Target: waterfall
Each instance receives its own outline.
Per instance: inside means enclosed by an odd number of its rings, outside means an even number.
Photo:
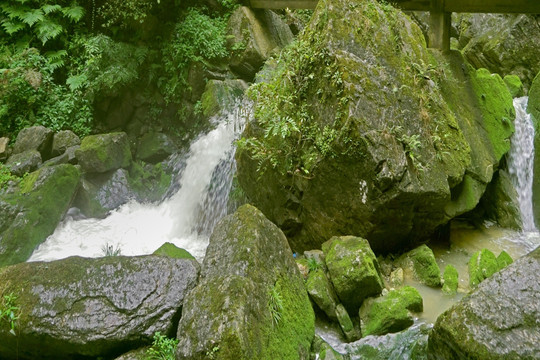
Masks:
[[[217,221],[226,214],[228,197],[235,169],[234,156],[235,149],[234,142],[242,132],[245,121],[250,111],[250,105],[245,102],[237,105],[232,111],[214,118],[215,128],[208,133],[198,137],[191,145],[187,157],[179,160],[186,163],[180,177],[177,192],[168,199],[159,204],[142,204],[132,201],[122,206],[103,219],[87,219],[75,220],[68,217],[60,224],[52,235],[34,251],[29,261],[48,261],[76,255],[86,257],[96,257],[103,256],[106,249],[119,249],[121,255],[133,256],[152,253],[164,243],[169,242],[187,250],[200,261],[204,257],[210,233]]]
[[[511,139],[511,148],[509,153],[508,162],[509,171],[515,188],[518,194],[518,199],[523,225],[524,232],[536,232],[537,230],[534,222],[532,198],[533,178],[534,152],[534,127],[532,121],[531,115],[526,112],[528,97],[514,98],[514,107],[516,112],[515,127],[515,132]]]

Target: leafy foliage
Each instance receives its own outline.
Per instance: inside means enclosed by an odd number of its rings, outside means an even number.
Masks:
[[[17,322],[19,318],[20,308],[16,304],[17,297],[13,293],[9,293],[11,294],[4,295],[2,301],[0,305],[0,321],[4,321],[8,323],[10,327],[10,332],[13,336],[17,336],[16,335]]]
[[[160,0],[108,0],[102,4],[98,10],[98,14],[103,20],[102,26],[106,28],[121,28],[125,29],[130,27],[134,23],[142,23],[154,7],[160,4]]]
[[[284,308],[283,303],[283,298],[281,294],[281,290],[278,282],[270,289],[269,294],[268,309],[274,326],[278,326],[281,321]]]
[[[159,331],[154,334],[154,340],[152,346],[147,350],[146,355],[146,359],[151,360],[174,360],[176,347],[179,341],[176,339],[172,339],[168,338],[164,335],[161,335]]]
[[[15,181],[19,178],[11,173],[8,167],[7,168],[4,164],[0,163],[0,189],[2,189],[8,182],[13,181]]]
[[[121,249],[120,245],[117,244],[116,248],[113,244],[109,244],[108,241],[102,248],[103,255],[106,257],[113,257],[120,256],[121,254]]]

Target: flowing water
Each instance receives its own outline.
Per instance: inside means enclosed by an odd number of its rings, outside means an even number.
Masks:
[[[150,254],[167,241],[187,250],[200,261],[204,256],[210,233],[217,221],[226,214],[228,195],[235,169],[234,156],[235,149],[234,142],[242,131],[245,120],[249,113],[250,105],[242,102],[232,111],[213,119],[215,126],[213,130],[195,140],[191,145],[187,158],[178,160],[185,164],[179,180],[178,191],[168,199],[159,204],[143,204],[135,202],[129,202],[113,212],[105,219],[85,219],[77,220],[67,217],[47,240],[36,249],[29,261],[43,260],[48,261],[75,255],[86,257],[96,257],[103,256],[107,248],[114,250],[119,249],[121,254],[127,256]]]

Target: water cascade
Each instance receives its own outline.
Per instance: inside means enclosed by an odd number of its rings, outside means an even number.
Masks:
[[[518,194],[518,199],[522,220],[522,224],[524,232],[537,232],[534,220],[532,199],[533,179],[534,151],[534,127],[532,121],[531,115],[526,112],[528,97],[514,98],[514,107],[516,112],[515,127],[515,132],[511,139],[511,148],[509,153],[508,162],[509,171],[515,188]]]
[[[103,256],[107,249],[119,250],[122,255],[134,256],[152,253],[165,242],[170,242],[187,250],[199,260],[203,259],[212,228],[220,218],[226,214],[228,197],[235,169],[234,156],[235,149],[234,142],[241,133],[250,108],[248,104],[242,103],[226,114],[214,118],[215,128],[207,134],[198,137],[191,145],[187,157],[183,159],[185,166],[179,178],[178,191],[168,199],[159,204],[142,204],[132,201],[120,207],[104,219],[85,219],[77,220],[67,217],[47,240],[36,249],[29,261],[43,260],[48,261],[73,256],[96,257]]]

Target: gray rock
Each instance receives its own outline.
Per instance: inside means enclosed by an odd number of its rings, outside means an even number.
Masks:
[[[210,353],[218,359],[309,359],[310,348],[314,333],[314,314],[301,277],[284,234],[255,208],[244,204],[237,212],[222,219],[216,227],[211,237],[204,261],[199,284],[186,297],[178,330],[179,343],[176,355],[176,359],[207,359]]]
[[[20,315],[17,321],[16,336],[11,335],[5,326],[0,327],[0,358],[5,359],[68,359],[88,357],[110,357],[150,343],[154,333],[170,334],[175,328],[185,296],[195,286],[198,276],[197,261],[156,256],[137,257],[109,257],[94,259],[74,257],[51,262],[24,263],[0,269],[0,294],[14,293],[17,297],[16,302],[20,309]]]
[[[171,139],[166,134],[162,133],[151,132],[142,136],[138,143],[137,152],[137,158],[146,162],[152,163],[154,164],[162,161],[178,150]]]
[[[112,133],[86,136],[82,141],[80,148],[76,150],[76,156],[79,164],[81,165],[83,172],[90,173],[102,173],[121,168],[125,168],[129,166],[132,158],[127,134],[123,132]]]
[[[310,271],[307,278],[306,285],[307,290],[311,298],[320,309],[332,320],[337,320],[336,307],[339,303],[339,300],[335,292],[331,283],[328,279],[323,269],[319,269],[314,271]]]
[[[480,283],[474,291],[439,317],[429,337],[429,358],[445,360],[460,359],[485,359],[496,360],[539,359],[540,348],[540,283],[537,278],[540,271],[540,247],[529,254],[517,260],[509,266]]]
[[[43,163],[43,166],[48,166],[64,164],[69,164],[76,165],[78,161],[75,154],[78,148],[79,150],[80,146],[81,145],[76,145],[66,149],[62,154],[48,160]]]
[[[26,173],[29,173],[37,170],[42,163],[42,158],[40,152],[36,150],[29,150],[14,154],[10,157],[6,163],[10,170],[12,174],[18,176],[22,176]]]
[[[10,139],[6,137],[0,137],[0,161],[2,161],[6,160],[9,156],[9,149],[8,144],[9,146]]]
[[[495,174],[493,179],[486,189],[486,191],[480,203],[481,208],[485,211],[485,216],[489,219],[496,221],[501,227],[514,229],[518,230],[522,228],[521,214],[518,201],[518,195],[510,177],[507,171],[501,169]]]
[[[69,130],[64,130],[54,134],[52,145],[51,156],[54,157],[58,156],[64,153],[67,149],[81,144],[81,140],[76,134]]]
[[[50,155],[53,137],[53,131],[42,126],[33,126],[31,127],[22,129],[17,136],[13,149],[13,154],[21,153],[30,150],[36,150],[40,152],[43,160],[47,160]]]
[[[359,330],[355,327],[350,317],[350,316],[345,308],[341,303],[336,306],[336,314],[338,322],[347,342],[352,342],[357,340],[361,338],[361,334]]]
[[[242,96],[248,86],[246,82],[238,79],[234,80],[227,79],[223,81],[219,80],[211,80],[206,83],[205,90],[201,97],[202,111],[204,116],[209,117],[213,116],[221,112],[224,113],[232,110]]]

